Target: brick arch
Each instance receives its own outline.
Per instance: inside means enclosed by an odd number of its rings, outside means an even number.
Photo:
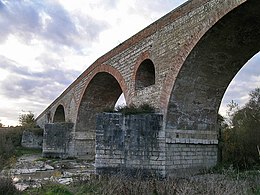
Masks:
[[[88,78],[83,91],[85,91],[90,82],[94,77],[97,73],[105,72],[110,74],[116,79],[120,86],[127,102],[128,102],[128,88],[126,83],[123,77],[119,71],[115,68],[109,65],[103,64],[102,65],[95,67],[93,68],[95,69],[91,69],[84,74],[89,75],[90,71],[91,73],[91,74]],[[81,95],[80,102],[83,96],[83,92]]]
[[[208,21],[206,29],[204,24],[198,28],[197,33],[188,41],[180,52],[176,61],[179,66],[178,71],[174,74],[172,70],[168,76],[165,83],[165,92],[161,96],[161,106],[165,111],[167,115],[166,120],[166,127],[170,129],[214,130],[216,129],[216,123],[218,110],[223,96],[227,87],[235,75],[252,56],[259,52],[260,46],[260,12],[259,14],[260,2],[253,0],[241,4],[229,10],[217,10],[215,17]]]
[[[148,50],[144,52],[138,57],[134,66],[134,72],[132,76],[132,79],[134,83],[134,89],[137,90],[142,89],[148,86],[155,84],[155,77],[156,73],[155,66],[153,62],[150,58],[150,54]]]
[[[59,122],[65,122],[65,108],[63,104],[59,104],[55,110],[53,117],[53,121],[54,123]]]
[[[132,81],[135,81],[136,79],[136,74],[139,67],[142,62],[147,59],[150,59],[150,53],[147,49],[147,51],[142,52],[136,60],[135,64],[134,65],[134,71],[132,75]]]
[[[81,97],[81,100],[78,106],[75,130],[77,134],[81,132],[86,138],[85,143],[86,151],[80,151],[81,155],[85,155],[92,156],[94,159],[95,153],[95,141],[96,119],[96,115],[101,112],[105,109],[114,107],[118,99],[122,93],[126,94],[125,96],[127,97],[127,87],[125,82],[123,78],[119,72],[111,66],[106,65],[102,65],[93,70],[92,75],[88,79],[87,83]],[[75,147],[81,148],[80,143]]]
[[[202,22],[201,21],[201,26],[197,26],[195,32],[188,38],[180,49],[174,60],[168,73],[163,86],[163,90],[160,97],[160,107],[163,113],[166,114],[168,108],[167,108],[170,99],[171,93],[175,84],[175,81],[178,74],[186,59],[196,45],[200,40],[207,32],[210,28],[211,28],[223,17],[230,12],[244,3],[244,1],[242,2],[233,6],[235,7],[227,7],[227,9],[216,10],[214,16],[213,14],[210,20],[208,20],[206,24]]]
[[[91,74],[92,73],[88,78],[83,91],[81,95],[80,101],[78,105],[77,107],[77,111],[78,110],[80,106],[80,102],[82,102],[82,101],[84,94],[90,83],[93,79],[98,73],[107,73],[114,77],[117,82],[122,90],[122,94],[123,93],[126,100],[126,103],[128,103],[128,98],[129,100],[128,93],[128,89],[125,81],[123,77],[119,71],[113,67],[105,64],[103,64],[101,65],[94,68],[96,69],[92,70],[91,69]],[[89,71],[88,74],[89,75]]]

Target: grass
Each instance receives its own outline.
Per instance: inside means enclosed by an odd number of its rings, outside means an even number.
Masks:
[[[20,146],[19,146],[15,148],[15,155],[18,157],[22,155],[29,154],[40,154],[42,153],[42,149],[37,149],[27,148]]]
[[[28,191],[23,192],[22,194],[27,195],[73,195],[73,194],[66,186],[59,184],[49,183],[39,188],[35,188],[31,189]]]
[[[136,195],[142,194],[147,195],[160,195],[183,194],[190,194],[188,195],[199,194],[203,195],[210,194],[218,195],[233,194],[243,194],[258,195],[260,192],[260,173],[257,169],[253,174],[247,173],[240,173],[234,178],[234,170],[230,170],[223,171],[223,174],[212,174],[198,175],[193,177],[187,178],[163,179],[165,180],[154,178],[145,179],[127,177],[119,174],[110,176],[104,176],[100,178],[92,178],[88,180],[79,180],[67,186],[62,186],[58,184],[47,185],[37,189],[30,189],[23,194],[72,194],[79,195],[83,194],[90,195]],[[244,178],[240,176],[244,174]]]
[[[8,163],[10,159],[15,157],[16,155],[15,151],[17,146],[18,148],[21,144],[22,134],[24,129],[21,127],[13,127],[11,128],[1,128],[0,131],[0,170]]]
[[[17,158],[24,154],[37,154],[41,153],[41,149],[31,149],[25,148],[21,146],[22,135],[25,128],[23,127],[18,127],[20,126],[16,127],[0,128],[0,170],[4,168],[6,166],[11,164],[16,161]],[[37,129],[37,133],[41,131]]]
[[[0,177],[0,194],[3,195],[18,195],[22,193],[18,191],[15,187],[12,182],[12,179],[10,178],[4,178]]]

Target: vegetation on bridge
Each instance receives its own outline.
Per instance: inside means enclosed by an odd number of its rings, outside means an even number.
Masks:
[[[125,115],[136,114],[155,113],[155,109],[154,107],[150,105],[145,103],[146,104],[142,104],[138,106],[137,106],[133,104],[129,105],[130,106],[124,105],[122,106],[120,105],[114,108],[108,108],[104,109],[104,112],[116,112],[121,113]]]

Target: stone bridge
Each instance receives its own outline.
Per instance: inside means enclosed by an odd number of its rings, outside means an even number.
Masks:
[[[119,97],[123,93],[128,104],[140,105],[146,102],[155,107],[162,117],[159,117],[159,132],[155,138],[159,141],[156,158],[151,159],[146,167],[142,166],[145,158],[141,154],[128,165],[150,169],[160,169],[163,175],[171,175],[174,171],[191,168],[203,168],[215,165],[217,161],[218,131],[217,118],[218,111],[221,101],[226,89],[234,76],[252,56],[259,52],[260,44],[260,0],[190,0],[142,30],[98,59],[87,69],[45,110],[37,117],[37,123],[42,127],[48,123],[65,122],[69,123],[69,138],[67,152],[69,156],[96,158],[97,166],[112,164],[116,165],[120,161],[113,161],[113,155],[109,154],[103,149],[99,151],[95,141],[97,128],[96,116],[106,108],[114,106]]]

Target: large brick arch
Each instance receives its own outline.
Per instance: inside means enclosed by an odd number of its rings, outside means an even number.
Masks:
[[[75,128],[75,134],[77,135],[75,139],[75,150],[78,156],[83,156],[87,155],[89,159],[93,159],[95,155],[95,139],[96,119],[96,115],[101,112],[108,108],[113,108],[121,94],[124,93],[127,102],[128,97],[127,88],[126,84],[123,78],[119,72],[114,68],[110,66],[106,65],[102,65],[97,67],[93,70],[91,75],[88,79],[82,94],[80,102],[78,106],[77,113]]]
[[[83,120],[81,113],[84,106],[83,104],[86,104],[86,106],[90,106],[89,111],[88,118],[90,127],[94,129],[95,121],[95,116],[97,112],[101,112],[104,108],[108,108],[113,107],[121,94],[124,93],[125,98],[127,103],[128,97],[128,92],[126,84],[124,79],[121,75],[119,71],[112,67],[108,65],[103,64],[103,65],[96,67],[93,71],[91,76],[89,77],[82,94],[80,102],[78,106],[76,125],[76,131],[81,131],[85,128],[80,126],[82,125],[84,126],[87,124],[79,124],[79,123],[87,120]]]
[[[179,56],[180,64],[181,68],[177,74],[169,74],[165,84],[166,92],[161,97],[161,105],[168,105],[167,109],[166,128],[171,129],[208,130],[215,130],[218,110],[223,96],[227,87],[235,75],[252,56],[259,52],[260,46],[260,2],[257,0],[249,0],[232,10],[223,10],[216,15],[217,16],[209,21],[209,30],[198,28],[198,33],[194,35],[192,41],[187,41],[186,46],[180,51]],[[172,80],[176,77],[175,82]]]

